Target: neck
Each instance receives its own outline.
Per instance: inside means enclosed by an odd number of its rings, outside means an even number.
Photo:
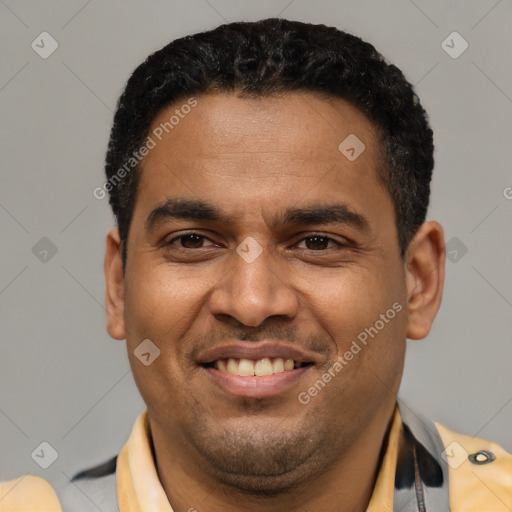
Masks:
[[[321,468],[317,467],[307,480],[300,482],[291,489],[269,496],[257,496],[224,484],[219,478],[215,478],[215,471],[207,467],[200,456],[194,457],[193,452],[180,440],[165,434],[156,423],[150,422],[151,432],[155,449],[157,469],[161,483],[174,512],[201,512],[206,509],[210,512],[282,512],[287,512],[291,509],[318,510],[325,512],[339,512],[341,504],[343,512],[365,512],[369,504],[380,464],[381,454],[385,438],[390,425],[394,410],[394,403],[392,407],[384,407],[376,414],[371,423],[343,453],[337,454],[332,463]]]

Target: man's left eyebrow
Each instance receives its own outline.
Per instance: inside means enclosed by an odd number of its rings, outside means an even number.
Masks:
[[[302,225],[315,225],[342,224],[354,227],[362,231],[370,231],[370,223],[367,217],[360,213],[356,212],[344,204],[329,204],[327,205],[314,205],[303,208],[298,208],[288,209],[282,217],[276,217],[272,224],[275,225],[281,224]]]

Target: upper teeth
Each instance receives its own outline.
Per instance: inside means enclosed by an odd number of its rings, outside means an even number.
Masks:
[[[294,360],[290,359],[285,360],[282,358],[265,358],[257,360],[239,359],[230,358],[228,359],[220,359],[215,361],[214,365],[216,369],[235,375],[244,376],[266,376],[294,369],[295,365]]]

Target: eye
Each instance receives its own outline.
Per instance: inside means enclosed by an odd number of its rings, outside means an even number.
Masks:
[[[209,240],[208,238],[199,234],[195,233],[188,233],[175,237],[165,244],[167,246],[173,245],[180,249],[198,249],[203,247],[203,241]],[[175,244],[176,241],[179,241],[179,245]]]
[[[165,243],[165,246],[172,246],[178,249],[190,249],[190,250],[216,246],[210,239],[203,235],[191,232],[177,236]],[[296,245],[300,248],[312,251],[319,252],[335,247],[342,248],[347,246],[330,237],[318,234],[315,234],[302,238]],[[204,245],[205,241],[210,241],[211,244]]]
[[[299,244],[304,242],[306,246],[305,248],[309,250],[317,251],[321,251],[332,247],[328,247],[331,242],[334,246],[343,247],[344,245],[327,236],[320,235],[316,235],[311,235],[300,240]]]

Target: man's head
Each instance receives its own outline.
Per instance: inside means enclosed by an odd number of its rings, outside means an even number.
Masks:
[[[390,193],[395,208],[399,242],[402,252],[425,218],[429,200],[431,175],[433,167],[433,143],[425,112],[411,86],[398,68],[387,63],[371,44],[335,28],[276,19],[268,19],[254,23],[234,23],[221,26],[210,32],[200,33],[174,41],[148,57],[133,73],[120,99],[114,121],[106,162],[106,175],[114,185],[110,191],[110,203],[117,220],[122,242],[126,246],[142,165],[129,165],[130,159],[143,147],[151,125],[163,108],[173,103],[179,108],[179,101],[201,94],[228,92],[244,97],[263,97],[284,92],[314,92],[325,97],[331,96],[345,99],[362,111],[379,130],[382,155],[378,170],[379,177]],[[128,164],[129,170],[119,183],[115,175]]]
[[[153,55],[135,71],[119,103],[107,158],[107,172],[110,177],[141,145],[147,148],[142,159],[110,193],[119,228],[108,233],[105,264],[109,334],[116,339],[126,339],[134,377],[148,408],[159,469],[172,462],[187,468],[187,473],[254,495],[276,495],[317,477],[356,454],[361,461],[378,451],[393,409],[402,374],[406,338],[426,337],[441,301],[444,261],[442,228],[435,222],[424,223],[432,166],[432,135],[418,100],[398,69],[385,63],[372,46],[335,29],[279,20],[255,23],[238,23],[176,41]]]

